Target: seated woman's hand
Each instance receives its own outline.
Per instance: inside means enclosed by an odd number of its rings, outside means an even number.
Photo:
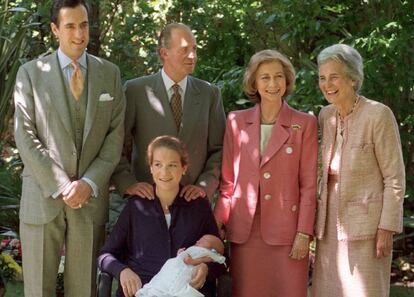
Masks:
[[[133,297],[136,292],[142,287],[142,283],[138,275],[129,268],[126,268],[120,272],[120,283],[122,287],[123,293],[126,297]]]
[[[310,239],[309,235],[298,232],[296,235],[292,248],[292,249],[289,255],[292,259],[300,260],[305,258],[308,254],[309,250],[309,243]]]
[[[208,273],[208,268],[206,264],[205,263],[201,263],[195,267],[192,274],[192,278],[189,285],[198,290],[199,289],[203,287]]]

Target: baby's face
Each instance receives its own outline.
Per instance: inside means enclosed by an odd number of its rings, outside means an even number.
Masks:
[[[203,247],[209,249],[213,248],[212,242],[211,241],[207,235],[206,235],[202,237],[196,242],[195,246]]]
[[[207,234],[207,235],[202,236],[196,243],[195,245],[201,247],[203,247],[209,249],[213,249],[217,252],[221,254],[223,254],[224,250],[224,247],[222,241],[217,237],[216,236]]]

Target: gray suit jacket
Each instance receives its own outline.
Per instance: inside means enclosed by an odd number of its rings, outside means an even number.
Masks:
[[[89,211],[92,219],[99,224],[106,223],[108,216],[108,181],[120,158],[124,133],[124,121],[125,101],[118,67],[107,61],[87,54],[88,70],[87,111],[83,136],[83,145],[78,166],[76,147],[73,137],[70,115],[65,90],[62,74],[56,52],[52,54],[24,64],[18,71],[14,96],[15,104],[15,141],[24,164],[20,217],[23,222],[34,224],[44,224],[54,219],[64,205],[61,198],[53,199],[51,195],[62,190],[66,183],[73,177],[81,178],[86,177],[93,181],[99,188],[99,197],[91,200],[90,206],[83,208],[82,211]],[[109,101],[101,101],[99,95],[109,93],[113,100]]]
[[[189,76],[184,101],[182,127],[178,132],[175,124],[169,102],[167,93],[160,72],[153,75],[137,78],[126,82],[125,91],[127,102],[127,107],[125,119],[126,139],[131,134],[133,138],[133,148],[131,166],[125,157],[123,157],[112,178],[120,192],[124,193],[127,188],[137,181],[153,182],[146,160],[146,150],[149,143],[153,138],[162,135],[172,135],[177,137],[185,143],[189,152],[190,162],[188,170],[182,181],[183,184],[195,184],[203,186],[210,198],[218,187],[220,172],[222,147],[225,125],[225,115],[220,92],[217,87],[205,81]]]

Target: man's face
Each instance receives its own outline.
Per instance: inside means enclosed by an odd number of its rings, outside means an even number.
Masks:
[[[160,52],[163,63],[164,69],[169,76],[176,82],[180,81],[188,75],[192,73],[195,67],[197,59],[197,54],[196,52],[197,48],[196,41],[192,33],[182,29],[173,29],[171,33],[171,38],[169,48],[162,48]]]
[[[53,32],[58,39],[60,48],[67,56],[73,60],[77,59],[82,55],[88,44],[89,40],[89,27],[87,10],[83,5],[79,5],[73,8],[67,7],[62,8],[59,12],[58,20],[58,24],[51,23],[51,28]]]

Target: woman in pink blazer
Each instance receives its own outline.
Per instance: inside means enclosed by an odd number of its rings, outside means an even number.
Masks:
[[[294,90],[295,72],[288,58],[274,50],[263,50],[252,56],[245,74],[244,83],[245,92],[256,105],[252,108],[246,110],[231,112],[228,116],[224,142],[220,195],[215,208],[215,215],[219,228],[225,226],[227,239],[231,242],[231,254],[232,296],[289,297],[306,297],[309,241],[313,233],[315,210],[317,163],[317,122],[314,116],[294,110],[284,100]]]

